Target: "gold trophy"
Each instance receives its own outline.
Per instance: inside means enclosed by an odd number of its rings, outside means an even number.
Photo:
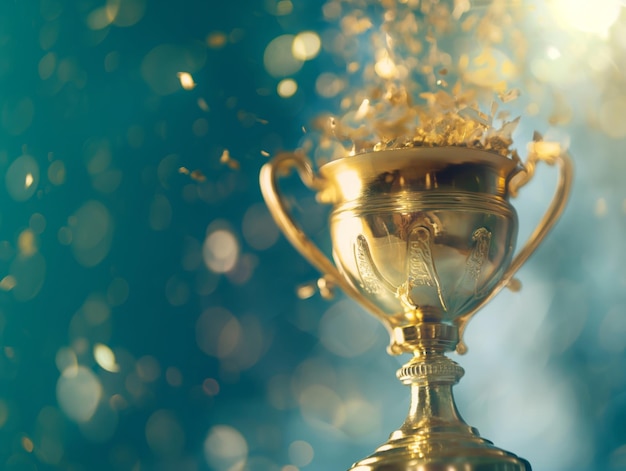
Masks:
[[[569,193],[572,177],[571,160],[563,153],[542,153],[531,150],[525,164],[489,151],[462,147],[416,147],[364,153],[339,159],[323,165],[316,175],[308,159],[300,153],[282,153],[262,168],[260,178],[264,198],[276,222],[290,241],[323,275],[326,282],[339,287],[379,319],[390,333],[390,354],[411,353],[413,358],[396,373],[400,381],[411,386],[411,402],[408,416],[402,426],[370,456],[354,464],[351,471],[527,471],[532,469],[527,461],[494,446],[461,418],[454,402],[452,388],[464,374],[463,369],[445,355],[448,351],[466,352],[462,337],[468,321],[478,310],[512,280],[514,274],[534,251],[561,214]],[[292,218],[278,188],[278,178],[293,169],[297,170],[304,183],[317,192],[317,201],[333,205],[329,223],[334,263],[315,246]],[[508,201],[533,175],[538,161],[559,165],[559,177],[554,197],[543,218],[523,248],[514,256],[518,223],[516,211]]]

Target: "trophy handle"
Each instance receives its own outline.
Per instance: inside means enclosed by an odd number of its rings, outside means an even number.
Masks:
[[[539,223],[525,244],[513,259],[509,267],[495,288],[471,311],[456,320],[459,331],[459,342],[456,348],[457,353],[462,354],[467,353],[467,347],[463,340],[463,335],[468,322],[479,309],[493,298],[501,289],[510,284],[514,290],[513,277],[539,245],[551,229],[564,210],[570,193],[573,176],[573,167],[570,156],[565,153],[543,155],[533,151],[528,157],[523,169],[510,180],[508,190],[511,197],[516,197],[520,188],[530,181],[535,172],[536,163],[542,161],[550,165],[559,165],[559,176],[555,192],[550,205]]]
[[[260,175],[260,183],[261,191],[267,206],[276,223],[293,246],[321,273],[327,285],[339,286],[346,294],[360,303],[380,320],[391,333],[391,327],[384,313],[375,305],[353,287],[340,272],[332,261],[314,244],[295,221],[287,208],[283,197],[278,186],[278,180],[281,175],[287,175],[293,168],[297,171],[304,185],[317,192],[326,186],[326,181],[315,173],[309,160],[303,154],[286,152],[279,154],[261,168]]]

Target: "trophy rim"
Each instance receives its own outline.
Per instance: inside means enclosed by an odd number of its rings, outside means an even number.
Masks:
[[[445,147],[420,147],[371,151],[341,158],[322,165],[319,170],[321,184],[317,196],[317,201],[335,205],[347,201],[363,198],[370,199],[376,193],[398,193],[404,195],[408,192],[428,190],[462,190],[491,194],[508,201],[509,193],[509,183],[515,175],[525,170],[520,162],[492,151],[456,146]]]
[[[416,163],[426,165],[431,168],[443,168],[453,165],[466,164],[485,165],[510,178],[524,168],[514,159],[502,155],[493,151],[460,146],[443,146],[441,147],[415,147],[364,152],[330,161],[320,166],[319,170],[321,175],[325,177],[340,171],[342,167],[349,168],[366,167],[375,172],[383,172],[387,169],[406,165],[407,160],[412,160],[412,165]]]

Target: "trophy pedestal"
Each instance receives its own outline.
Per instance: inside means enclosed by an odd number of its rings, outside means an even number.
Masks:
[[[349,471],[531,471],[531,466],[527,461],[494,446],[489,441],[482,439],[476,435],[472,439],[464,435],[443,432],[439,433],[432,433],[426,438],[416,436],[406,437],[402,439],[393,439],[394,432],[392,439],[381,447],[372,455],[354,464]]]
[[[531,471],[531,466],[527,461],[496,447],[489,441],[480,437],[477,430],[465,423],[459,414],[454,401],[452,388],[464,374],[463,369],[456,363],[445,356],[444,351],[450,349],[454,341],[446,348],[441,344],[423,344],[423,349],[415,352],[415,356],[397,372],[397,376],[403,383],[411,386],[411,402],[408,416],[401,428],[392,433],[389,440],[378,448],[372,455],[354,464],[349,471]]]

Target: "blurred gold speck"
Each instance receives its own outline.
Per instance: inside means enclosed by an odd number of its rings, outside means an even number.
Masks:
[[[307,283],[305,284],[299,285],[296,290],[296,291],[298,298],[303,299],[307,299],[313,296],[316,292],[317,291],[315,283]]]
[[[219,49],[223,47],[227,44],[228,38],[223,32],[219,31],[215,31],[207,35],[206,42],[209,47],[213,49]]]
[[[34,450],[34,445],[31,439],[27,437],[22,437],[21,444],[23,448],[26,452],[30,453]]]
[[[13,289],[16,285],[16,278],[11,275],[7,275],[1,280],[0,281],[0,289],[4,290],[5,291],[9,291]]]
[[[187,175],[192,179],[199,182],[203,182],[206,181],[206,176],[198,169],[191,171],[188,168],[184,167],[180,167],[178,171],[180,174]]]
[[[236,160],[231,157],[229,152],[228,149],[224,149],[220,157],[220,163],[227,165],[229,167],[234,170],[239,170],[240,166],[240,163]]]
[[[203,111],[207,112],[210,110],[209,106],[207,102],[204,98],[200,97],[197,101],[198,107]]]

